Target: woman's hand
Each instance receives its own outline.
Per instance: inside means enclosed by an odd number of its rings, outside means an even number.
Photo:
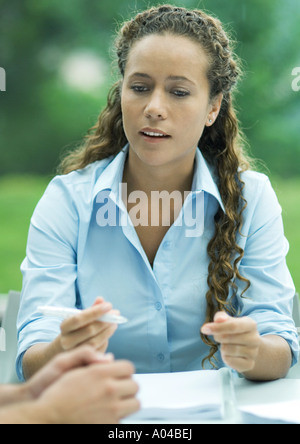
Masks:
[[[258,355],[261,342],[261,338],[258,332],[256,322],[249,317],[235,318],[231,317],[224,312],[217,312],[214,318],[214,322],[205,324],[200,331],[206,335],[212,335],[215,341],[221,345],[221,355],[224,362],[226,364],[240,373],[249,372],[254,369]]]
[[[98,319],[106,313],[111,312],[117,314],[120,312],[112,309],[112,304],[105,302],[103,298],[97,298],[93,306],[64,321],[61,325],[61,334],[55,340],[50,343],[42,343],[36,344],[31,347],[25,352],[23,360],[23,371],[25,379],[27,380],[43,367],[57,355],[63,352],[72,350],[81,345],[88,345],[92,346],[94,350],[104,353],[108,346],[108,341],[117,329],[117,325],[115,324],[100,322]]]
[[[94,304],[91,308],[84,310],[80,313],[64,321],[61,325],[60,345],[63,351],[68,351],[84,344],[89,345],[98,351],[105,353],[108,346],[108,342],[111,336],[113,335],[117,328],[116,324],[107,323],[99,321],[98,319],[105,314],[112,311],[112,307],[111,303],[105,302],[103,298],[97,298]],[[113,313],[118,313],[114,309]]]

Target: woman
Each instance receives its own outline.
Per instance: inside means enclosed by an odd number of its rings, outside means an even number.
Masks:
[[[239,68],[228,38],[219,21],[198,10],[191,11],[166,5],[145,11],[124,24],[115,43],[121,77],[110,93],[107,105],[86,144],[62,161],[62,174],[53,180],[36,209],[31,222],[26,259],[22,266],[24,280],[19,322],[19,342],[18,369],[20,377],[27,378],[58,353],[88,343],[103,352],[107,350],[133,361],[138,372],[170,372],[229,366],[251,379],[274,379],[284,376],[297,359],[298,340],[291,314],[294,287],[285,261],[288,245],[284,237],[280,207],[267,177],[252,171],[243,150],[241,133],[232,103],[232,92],[239,76]],[[58,319],[46,319],[37,313],[37,305],[47,305],[84,308],[81,314],[65,321],[61,326]],[[130,320],[127,324],[118,327],[96,320],[114,307]]]

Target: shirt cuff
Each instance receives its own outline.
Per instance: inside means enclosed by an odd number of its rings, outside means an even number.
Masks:
[[[40,319],[33,321],[22,329],[21,329],[19,333],[18,344],[18,349],[16,361],[16,369],[17,375],[20,381],[24,382],[25,380],[23,372],[23,358],[26,351],[33,346],[40,343],[50,343],[56,339],[60,332],[61,319],[53,318],[40,318]]]

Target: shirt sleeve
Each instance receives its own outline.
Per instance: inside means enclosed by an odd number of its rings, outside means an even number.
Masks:
[[[38,343],[48,343],[55,339],[60,333],[60,320],[55,318],[45,318],[37,310],[38,306],[46,305],[61,306],[76,306],[77,251],[78,223],[78,215],[69,189],[61,178],[57,177],[50,184],[35,210],[31,220],[28,238],[26,257],[21,266],[21,270],[23,274],[23,284],[19,314],[17,323],[18,337],[17,374],[23,381],[22,360],[23,356],[27,349]]]
[[[299,349],[298,334],[292,317],[293,301],[295,289],[291,276],[286,263],[286,256],[289,249],[289,245],[284,233],[281,209],[274,191],[266,176],[256,189],[251,190],[251,194],[246,195],[249,209],[245,211],[246,221],[241,237],[244,243],[244,256],[240,264],[240,273],[252,282],[250,288],[240,300],[241,316],[249,316],[257,322],[259,333],[263,335],[278,335],[284,338],[290,346],[293,358],[293,365],[297,362]]]

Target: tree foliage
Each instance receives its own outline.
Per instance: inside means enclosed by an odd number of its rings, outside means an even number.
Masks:
[[[116,28],[126,19],[142,9],[163,2],[142,0],[26,0],[1,0],[0,5],[0,66],[6,70],[6,92],[0,92],[0,173],[34,172],[52,174],[63,151],[78,144],[95,121],[99,112],[104,105],[109,86],[112,82],[112,70],[106,70],[106,80],[102,87],[87,91],[74,88],[62,78],[61,67],[71,54],[80,51],[88,51],[110,63],[112,43]],[[300,0],[189,0],[172,1],[180,6],[204,8],[221,19],[236,41],[236,50],[243,62],[245,75],[239,86],[236,102],[241,123],[248,138],[251,152],[254,157],[262,159],[270,170],[283,176],[300,174],[300,106],[300,92],[293,91],[291,85],[293,80],[292,73],[293,68],[300,65]]]

